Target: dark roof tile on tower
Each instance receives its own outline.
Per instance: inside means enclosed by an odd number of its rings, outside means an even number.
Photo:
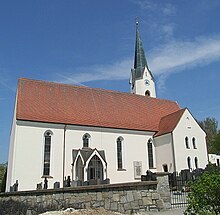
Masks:
[[[145,56],[145,52],[143,46],[142,41],[140,37],[140,33],[138,27],[138,20],[136,20],[136,33],[135,50],[134,65],[134,69],[132,69],[132,73],[133,79],[135,79],[142,78],[145,68],[147,68],[149,72],[150,73],[152,78],[154,79],[154,77],[149,68],[148,67],[147,61]]]
[[[128,93],[85,87],[42,81],[21,78],[18,82],[17,108],[16,115],[17,120],[24,120],[42,122],[56,123],[76,125],[96,126],[101,127],[115,128],[136,130],[149,131],[158,131],[160,119],[165,116],[177,111],[181,109],[176,102],[167,100],[141,96]]]

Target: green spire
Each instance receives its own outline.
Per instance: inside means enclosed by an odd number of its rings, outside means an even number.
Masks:
[[[142,42],[140,38],[140,35],[138,27],[138,18],[136,18],[136,37],[135,50],[134,67],[136,75],[135,74],[136,78],[141,77],[142,77],[143,72],[145,68],[145,67],[149,67],[147,65],[146,57],[145,59],[145,53],[143,47]]]

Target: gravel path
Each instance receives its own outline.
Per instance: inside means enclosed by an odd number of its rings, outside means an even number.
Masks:
[[[123,214],[115,212],[108,211],[102,208],[92,209],[85,209],[77,210],[70,208],[67,209],[63,211],[53,211],[44,213],[38,215],[123,215]],[[146,212],[136,213],[136,215],[183,215],[185,208],[176,208],[178,209],[173,209],[161,211],[156,211]]]
[[[176,208],[168,210],[167,210],[156,212],[147,212],[147,214],[152,215],[183,215],[185,210],[187,209],[185,208]]]

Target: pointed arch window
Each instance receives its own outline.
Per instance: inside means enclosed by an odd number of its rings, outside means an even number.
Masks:
[[[187,149],[191,148],[189,146],[189,138],[187,137],[185,137],[185,145]]]
[[[46,131],[44,135],[44,159],[43,174],[45,176],[49,176],[50,174],[50,160],[51,148],[51,144],[52,132],[50,131]]]
[[[196,142],[196,140],[194,136],[192,139],[193,148],[196,149],[197,149]]]
[[[117,139],[117,162],[118,168],[119,170],[123,169],[123,162],[122,159],[123,161],[122,154],[122,145],[123,139],[124,138],[120,137],[118,138]]]
[[[199,158],[195,157],[195,166],[196,170],[198,167],[198,159]]]
[[[153,168],[153,144],[151,139],[147,141],[149,142],[147,144],[148,152],[148,157],[149,167],[150,169]]]
[[[87,133],[83,135],[83,147],[89,147],[90,140],[91,136]]]
[[[187,157],[187,161],[188,169],[192,170],[191,169],[191,158],[189,157]]]

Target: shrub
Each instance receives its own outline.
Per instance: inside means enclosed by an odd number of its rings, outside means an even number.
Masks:
[[[189,183],[190,188],[190,192],[188,201],[189,205],[184,213],[186,215],[212,215],[219,214],[220,210],[220,171],[218,167],[218,169],[210,168],[209,171],[204,173],[193,182]]]

